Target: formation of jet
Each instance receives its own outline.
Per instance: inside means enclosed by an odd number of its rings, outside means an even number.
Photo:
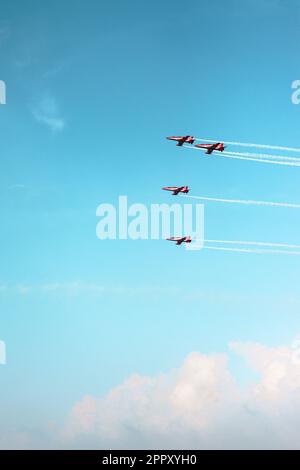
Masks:
[[[172,136],[166,137],[166,139],[175,141],[178,143],[175,145],[179,146],[181,146],[185,143],[193,144],[195,140],[193,136],[188,135],[186,136]]]
[[[176,245],[181,245],[183,243],[191,243],[192,241],[191,237],[189,236],[184,236],[182,237],[171,237],[167,238],[168,241],[172,241],[176,242]]]
[[[206,150],[206,154],[211,155],[214,151],[218,151],[222,152],[226,149],[225,148],[224,144],[221,142],[215,142],[217,143],[207,144],[196,144],[195,147],[197,148],[204,149]],[[177,146],[183,146],[183,144],[187,143],[192,144],[195,142],[195,138],[192,136],[189,135],[185,136],[172,136],[166,137],[168,140],[172,140],[177,142]]]
[[[213,151],[218,151],[223,152],[225,148],[224,144],[220,142],[216,142],[218,143],[208,144],[197,144],[194,146],[201,149],[205,149],[208,150],[204,153],[208,154],[212,154]]]
[[[164,187],[161,189],[168,191],[172,191],[173,196],[174,195],[178,195],[180,193],[185,193],[185,194],[189,192],[189,187],[187,186],[183,186],[179,187],[175,186],[171,186],[169,187]],[[176,242],[176,245],[180,245],[183,243],[191,243],[192,240],[191,237],[187,236],[182,236],[184,237],[171,237],[167,238],[167,240]]]
[[[220,142],[205,144],[197,144],[193,147],[206,150],[206,154],[210,155],[215,151],[223,152],[225,149],[224,143]],[[185,144],[194,144],[195,140],[193,136],[188,135],[184,136],[170,136],[165,138],[177,142],[176,146],[182,146]],[[185,193],[185,194],[189,192],[189,187],[187,186],[175,187],[177,186],[171,186],[169,187],[164,187],[161,189],[168,191],[172,191],[172,195],[177,195],[180,193]],[[176,242],[176,245],[180,245],[183,243],[191,243],[192,241],[191,236],[184,236],[182,237],[171,237],[167,238],[167,240]]]
[[[171,186],[169,187],[164,187],[161,189],[168,191],[172,191],[172,195],[179,195],[177,194],[182,193],[187,194],[189,191],[189,187],[187,186],[175,187],[177,186]]]

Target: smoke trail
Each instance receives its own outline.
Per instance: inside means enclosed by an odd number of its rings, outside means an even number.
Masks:
[[[296,159],[297,163],[289,160],[287,162],[272,160],[271,159],[257,158],[245,156],[246,154],[235,152],[228,152],[224,151],[226,152],[218,152],[217,157],[221,157],[228,158],[243,160],[252,161],[263,163],[275,164],[288,166],[299,167],[300,165],[300,158],[298,164],[298,159]],[[195,147],[187,146],[189,145],[184,145],[185,148],[188,148],[194,150],[204,150]],[[277,158],[274,154],[274,159]]]
[[[235,245],[255,246],[262,247],[287,248],[285,249],[298,249],[300,250],[300,245],[290,244],[279,243],[265,242],[242,241],[222,240],[213,240],[205,239],[204,241],[208,243],[228,244]]]
[[[300,208],[300,204],[285,203],[275,202],[264,201],[246,200],[241,200],[217,198],[207,197],[201,196],[197,196],[181,195],[181,197],[184,197],[206,201],[219,202],[224,203],[241,204],[248,205],[267,206],[276,207],[295,208],[299,209]]]
[[[212,143],[219,142],[223,142],[224,144],[248,147],[264,148],[268,149],[279,150],[283,150],[295,152],[300,152],[300,148],[294,148],[282,146],[269,145],[263,144],[246,143],[229,141],[225,141],[216,139],[212,140],[213,139],[209,139],[195,138],[196,141]]]
[[[233,155],[257,158],[259,158],[283,160],[291,161],[300,162],[300,156],[298,157],[294,157],[270,154],[257,153],[245,152],[234,152],[230,150],[229,151],[225,151],[225,155],[229,153]],[[197,150],[206,150],[205,148],[193,147],[186,145],[183,147],[190,148]],[[219,154],[218,150],[215,155]]]
[[[275,250],[251,249],[233,248],[221,247],[207,246],[202,247],[205,249],[220,251],[233,252],[247,253],[260,254],[276,254],[295,255],[300,255],[300,251],[295,251]]]
[[[234,159],[251,161],[263,163],[273,164],[289,166],[296,167],[300,167],[300,163],[288,162],[278,161],[265,159],[259,158],[255,158],[245,157],[234,155],[228,152],[222,152],[222,155],[218,155],[218,157],[229,158]]]
[[[300,157],[293,157],[277,155],[267,154],[256,153],[242,152],[225,151],[225,154],[228,153],[235,155],[248,157],[269,159],[278,160],[284,160],[298,162],[300,163]]]

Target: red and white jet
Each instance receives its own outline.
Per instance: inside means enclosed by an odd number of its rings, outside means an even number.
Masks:
[[[214,151],[218,151],[223,152],[226,147],[225,147],[223,143],[219,142],[212,144],[198,144],[194,146],[197,148],[207,149],[206,154],[210,154]]]
[[[166,239],[170,241],[175,241],[176,243],[176,245],[181,245],[183,243],[191,243],[192,241],[191,237],[189,236],[186,236],[182,237],[170,237]]]
[[[172,191],[173,193],[171,194],[176,195],[178,195],[178,193],[182,193],[187,194],[189,192],[189,188],[188,186],[184,186],[178,187],[174,186],[172,187],[164,187],[161,189],[168,191]]]
[[[193,136],[188,135],[186,136],[170,136],[165,138],[169,140],[177,141],[177,146],[181,146],[185,143],[193,144],[195,140]]]

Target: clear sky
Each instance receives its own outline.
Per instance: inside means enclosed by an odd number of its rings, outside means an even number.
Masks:
[[[7,84],[7,104],[0,106],[1,141],[0,194],[1,223],[0,240],[0,337],[7,345],[7,364],[0,367],[0,446],[9,447],[59,446],[106,445],[99,430],[78,444],[53,439],[51,428],[62,430],[73,406],[85,396],[104,397],[131,375],[157,377],[179,367],[191,352],[200,352],[204,358],[226,353],[229,372],[242,388],[260,377],[227,347],[231,341],[262,344],[266,348],[289,347],[300,330],[299,259],[295,257],[202,251],[190,252],[163,241],[100,241],[96,236],[96,207],[105,201],[116,205],[119,195],[128,195],[129,203],[170,203],[171,196],[160,191],[162,186],[188,184],[195,195],[300,203],[300,170],[296,168],[217,158],[201,158],[201,153],[178,148],[164,137],[168,135],[183,135],[300,147],[300,106],[291,104],[292,81],[299,79],[300,5],[298,0],[233,0],[147,1],[19,1],[2,1],[0,7],[0,78]],[[299,211],[282,208],[236,206],[205,204],[205,238],[299,243]],[[108,445],[135,447],[135,441],[127,436]],[[143,446],[157,446],[154,430],[143,442]]]

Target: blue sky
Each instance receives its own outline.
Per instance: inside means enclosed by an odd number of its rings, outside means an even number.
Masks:
[[[7,104],[0,107],[1,139],[0,204],[1,210],[0,337],[7,345],[7,366],[0,366],[2,432],[40,429],[49,422],[61,423],[71,406],[85,394],[103,395],[133,373],[156,375],[178,366],[191,351],[213,354],[226,351],[231,340],[259,342],[270,347],[290,343],[299,332],[299,259],[292,257],[213,252],[188,252],[163,241],[101,241],[96,238],[96,208],[101,202],[117,203],[118,195],[128,195],[129,202],[153,203],[170,202],[170,195],[161,193],[161,186],[189,184],[193,194],[220,197],[299,202],[299,169],[218,158],[207,159],[164,140],[166,135],[189,133],[201,137],[299,147],[300,106],[291,104],[291,82],[299,78],[299,1],[247,0],[173,2],[73,1],[38,2],[2,2],[0,30],[0,78],[7,84]],[[205,209],[205,229],[207,238],[299,243],[300,224],[297,210],[206,204]],[[230,368],[241,384],[257,378],[252,371],[229,351]]]

